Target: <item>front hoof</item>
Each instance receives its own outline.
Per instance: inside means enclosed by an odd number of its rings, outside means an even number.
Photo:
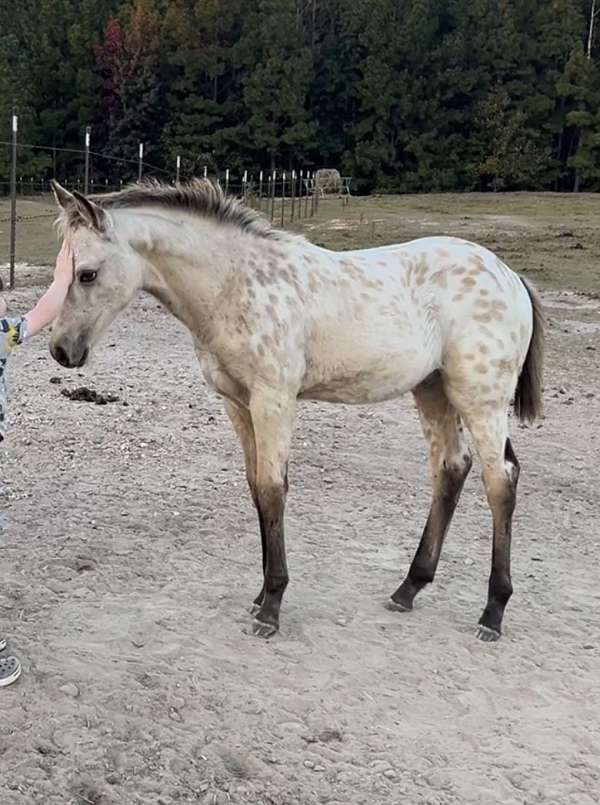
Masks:
[[[263,622],[256,617],[253,622],[253,634],[256,636],[264,639],[268,639],[275,635],[278,631],[278,625]]]
[[[403,602],[394,600],[391,596],[385,603],[385,607],[389,610],[393,612],[410,612],[413,608],[412,603]]]
[[[499,640],[501,636],[501,632],[495,629],[479,624],[476,633],[476,637],[483,642],[495,642]]]

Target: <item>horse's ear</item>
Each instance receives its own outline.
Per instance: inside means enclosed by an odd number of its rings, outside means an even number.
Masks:
[[[86,226],[101,234],[105,232],[107,227],[107,217],[105,212],[96,204],[77,191],[70,192],[53,179],[51,184],[56,201],[59,206],[64,212],[69,226],[74,227],[81,225]]]
[[[70,211],[75,205],[75,197],[55,180],[51,179],[51,186],[57,203],[64,211]]]
[[[99,233],[105,232],[107,223],[107,217],[105,211],[78,191],[74,191],[73,196],[76,206],[77,212],[86,224],[94,230]]]

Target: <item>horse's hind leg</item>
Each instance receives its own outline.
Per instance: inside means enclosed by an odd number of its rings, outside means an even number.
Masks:
[[[513,590],[511,581],[510,560],[512,525],[520,467],[508,436],[507,421],[507,410],[502,410],[468,418],[468,423],[483,464],[483,481],[493,520],[493,544],[487,603],[479,621],[477,636],[484,641],[499,640],[504,612]]]
[[[459,416],[447,397],[441,376],[437,373],[413,390],[425,436],[429,446],[433,493],[430,512],[417,550],[405,580],[391,597],[387,605],[390,610],[403,611],[412,609],[415,596],[427,584],[433,581],[440,556],[444,538],[447,532],[466,478],[472,465],[472,461]]]

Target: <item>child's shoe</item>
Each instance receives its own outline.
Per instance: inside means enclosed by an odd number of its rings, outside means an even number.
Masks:
[[[21,664],[17,658],[13,657],[9,657],[5,658],[0,658],[0,687],[5,687],[15,682],[20,677],[22,670]]]

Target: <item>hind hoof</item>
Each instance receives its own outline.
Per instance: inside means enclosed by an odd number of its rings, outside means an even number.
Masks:
[[[263,639],[268,639],[275,635],[278,631],[278,626],[268,623],[266,623],[255,618],[253,622],[252,630],[254,635]]]
[[[476,637],[483,642],[495,642],[499,640],[501,636],[501,632],[490,627],[485,626],[480,624],[477,629]]]
[[[385,606],[389,611],[396,612],[408,612],[412,610],[413,606],[405,603],[395,601],[391,596],[386,602]]]

